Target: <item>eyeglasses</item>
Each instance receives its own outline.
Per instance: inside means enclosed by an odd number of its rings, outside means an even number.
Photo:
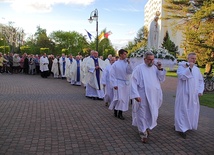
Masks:
[[[155,60],[153,59],[147,59],[146,57],[146,60],[151,61]]]

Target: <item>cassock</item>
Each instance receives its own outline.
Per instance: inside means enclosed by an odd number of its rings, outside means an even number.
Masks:
[[[71,84],[76,85],[81,85],[82,77],[81,64],[81,60],[74,60],[74,61],[71,67]]]
[[[104,69],[101,81],[101,84],[105,85],[104,92],[105,93],[104,97],[104,101],[110,103],[111,103],[111,102],[113,99],[113,88],[110,83],[110,70],[112,65],[110,64],[108,65],[106,65],[108,66]]]
[[[42,56],[40,59],[40,66],[41,76],[47,78],[49,69],[48,67],[49,61],[47,57]]]
[[[103,61],[99,58],[90,58],[87,62],[87,70],[88,72],[87,76],[88,80],[86,86],[86,96],[89,97],[94,97],[103,98],[104,96],[103,86],[102,86],[100,82],[102,75],[102,73],[104,69],[104,64],[102,63]],[[95,69],[95,66],[99,65],[101,69]]]
[[[118,87],[118,90],[113,89],[114,96],[112,101],[109,107],[110,111],[111,110],[115,109],[113,110],[127,111],[128,109],[130,97],[130,77],[132,73],[133,70],[130,64],[128,64],[127,60],[117,60],[112,66],[110,72],[110,79],[112,87]]]
[[[158,111],[162,103],[163,97],[162,91],[160,83],[164,81],[165,79],[166,71],[164,70],[162,71],[157,69],[157,67],[153,65],[154,66],[150,67],[145,64],[141,64],[137,66],[133,72],[131,80],[131,92],[130,96],[133,100],[132,109],[132,125],[136,126],[138,127],[138,131],[143,132],[145,132],[147,128],[148,129],[152,129],[157,125]],[[133,99],[138,97],[142,98],[141,99],[141,102],[137,102],[137,101]]]
[[[185,132],[188,130],[196,130],[198,126],[199,113],[200,109],[199,99],[198,94],[200,93],[202,94],[204,90],[204,83],[203,78],[200,71],[198,67],[194,66],[191,70],[186,65],[187,62],[180,62],[177,70],[178,80],[177,90],[176,94],[175,105],[175,129],[176,131]]]
[[[65,76],[66,64],[66,57],[60,57],[59,62],[60,63],[60,67],[61,77],[63,78],[67,77]]]

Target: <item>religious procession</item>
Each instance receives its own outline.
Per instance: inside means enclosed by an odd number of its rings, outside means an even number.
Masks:
[[[18,54],[3,55],[0,52],[0,67],[1,73],[5,72],[11,74],[18,74],[22,73],[31,75],[40,74],[42,78],[47,78],[51,76],[56,79],[65,79],[70,85],[81,86],[80,89],[85,89],[85,97],[94,100],[103,100],[108,109],[113,111],[113,115],[118,119],[123,120],[125,119],[124,113],[129,110],[129,105],[132,104],[132,125],[137,127],[140,139],[142,143],[148,143],[149,137],[151,134],[151,130],[156,127],[159,114],[159,110],[162,104],[163,98],[161,83],[165,82],[166,71],[161,62],[155,59],[159,53],[155,54],[154,51],[159,49],[159,27],[158,20],[160,14],[156,14],[153,21],[151,22],[148,37],[148,44],[146,50],[142,49],[143,53],[139,53],[142,58],[137,64],[134,60],[135,66],[128,57],[128,51],[122,49],[118,50],[118,56],[115,57],[111,55],[104,61],[97,51],[93,50],[90,51],[90,55],[84,58],[80,55],[73,56],[72,54],[66,55],[63,52],[61,56],[48,55],[48,57],[45,52],[42,56],[22,54],[21,58]],[[187,56],[187,61],[182,61],[177,64],[178,66],[177,70],[178,82],[175,101],[174,116],[174,129],[182,138],[186,139],[188,130],[197,130],[200,110],[199,97],[203,95],[204,87],[204,81],[199,69],[196,64],[197,57],[195,52],[190,52]]]
[[[45,53],[39,57],[38,55],[27,55],[26,53],[20,58],[18,54],[3,56],[0,52],[1,72],[12,74],[24,74],[31,75],[40,74],[42,78],[52,77],[56,79],[65,79],[70,85],[83,86],[79,89],[85,89],[85,96],[90,99],[95,100],[103,100],[108,109],[113,111],[113,115],[120,120],[126,119],[123,113],[129,110],[129,105],[132,104],[132,125],[137,127],[141,141],[146,144],[149,139],[150,131],[157,126],[158,112],[162,104],[163,98],[161,83],[165,81],[166,71],[162,66],[161,61],[155,62],[154,55],[151,51],[145,52],[143,59],[144,63],[134,66],[130,63],[130,59],[126,57],[128,53],[125,49],[119,49],[117,58],[109,54],[107,60],[102,60],[102,57],[99,57],[98,52],[93,50],[90,52],[90,56],[84,58],[80,55],[74,56],[71,54],[66,56],[63,52],[61,56],[46,55]],[[196,54],[191,52],[188,56],[187,61],[179,63],[177,74],[178,74],[178,83],[175,104],[175,115],[174,130],[178,132],[183,138],[186,138],[186,131],[191,130],[197,130],[200,106],[199,102],[199,98],[203,93],[204,87],[203,78],[199,70],[195,65],[196,59]]]

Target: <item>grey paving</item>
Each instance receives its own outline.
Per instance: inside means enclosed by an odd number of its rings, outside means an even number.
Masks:
[[[186,154],[190,155],[195,154],[214,154],[214,109],[202,106],[201,107],[199,126],[197,131],[191,131],[187,133],[187,139],[183,139],[173,130],[174,108],[175,91],[177,82],[176,78],[167,77],[166,81],[162,86],[164,94],[164,101],[160,111],[158,122],[158,126],[152,130],[148,145],[141,143],[138,135],[137,128],[131,125],[131,104],[130,110],[124,113],[125,120],[119,120],[113,116],[113,111],[108,110],[103,101],[96,100],[96,101],[86,98],[83,87],[75,86],[70,85],[66,80],[56,79],[50,78],[44,79],[37,75],[10,74],[0,75],[0,155],[62,155],[66,154],[79,155],[97,154],[108,155],[112,154],[119,155],[141,155],[146,154],[150,155],[169,154]]]

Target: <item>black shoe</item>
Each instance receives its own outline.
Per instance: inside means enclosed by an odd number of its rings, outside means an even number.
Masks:
[[[114,116],[117,117],[118,116],[117,111],[118,110],[114,110]]]
[[[119,119],[124,120],[125,119],[122,115],[118,115],[118,117]]]
[[[122,120],[124,120],[125,119],[122,114],[124,112],[120,110],[119,110],[118,114],[118,118]]]
[[[182,138],[186,139],[186,133],[184,132],[179,132],[179,134]]]
[[[97,97],[92,97],[93,100],[97,100]]]

